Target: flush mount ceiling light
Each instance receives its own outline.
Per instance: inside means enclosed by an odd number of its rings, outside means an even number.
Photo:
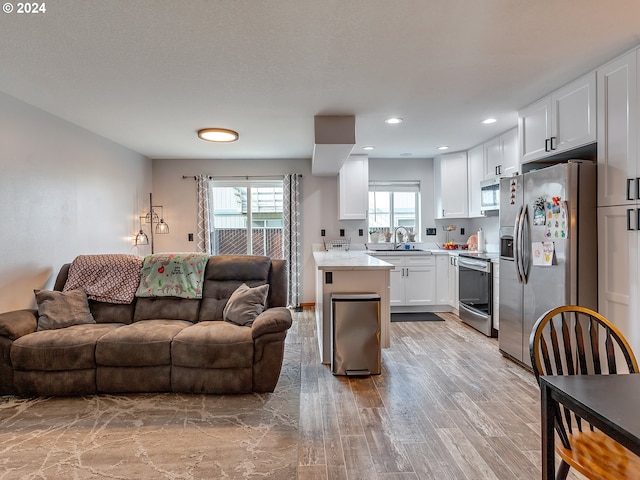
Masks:
[[[220,128],[206,128],[198,131],[198,137],[203,140],[213,142],[221,142],[223,143],[228,142],[232,142],[237,141],[239,137],[238,133],[232,130]]]
[[[494,118],[487,118],[481,121],[482,124],[491,124],[496,123],[497,120]]]
[[[385,119],[385,123],[390,124],[398,124],[403,122],[403,119],[398,117],[393,117]]]
[[[451,147],[447,146],[440,146],[436,148],[439,150],[447,150]]]
[[[376,149],[375,148],[375,147],[370,145],[368,146],[364,146],[363,149],[364,150],[368,151]]]

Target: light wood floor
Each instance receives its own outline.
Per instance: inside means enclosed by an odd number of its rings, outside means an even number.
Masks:
[[[313,309],[306,309],[296,315],[288,342],[301,343],[301,382],[298,479],[303,480],[322,479],[367,480],[371,479],[390,480],[444,479],[467,480],[515,479],[536,480],[541,478],[539,390],[533,375],[501,356],[496,339],[490,339],[461,323],[455,315],[445,314],[445,322],[412,322],[391,324],[391,348],[382,350],[382,374],[365,378],[350,378],[332,375],[329,366],[320,364]],[[575,480],[584,478],[572,471],[568,478]]]

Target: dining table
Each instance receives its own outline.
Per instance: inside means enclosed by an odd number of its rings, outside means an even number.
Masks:
[[[554,413],[556,404],[561,404],[640,457],[640,417],[638,406],[640,399],[640,374],[614,374],[611,375],[540,376],[541,402],[542,468],[542,480],[553,480],[555,476],[555,452]]]

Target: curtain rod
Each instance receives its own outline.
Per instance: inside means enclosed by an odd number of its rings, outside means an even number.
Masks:
[[[208,178],[211,179],[226,179],[239,178],[248,180],[251,179],[275,179],[284,177],[284,175],[257,176],[253,175],[248,176],[244,175],[219,176],[218,176],[209,175]],[[194,175],[183,175],[182,178],[185,179],[194,179],[198,178]],[[302,177],[302,174],[297,174],[301,177]]]

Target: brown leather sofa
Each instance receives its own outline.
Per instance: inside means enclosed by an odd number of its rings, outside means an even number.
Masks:
[[[147,392],[172,392],[229,394],[273,391],[278,381],[282,365],[286,333],[292,323],[291,312],[286,308],[287,296],[286,263],[282,260],[271,260],[266,256],[210,256],[205,271],[202,299],[185,299],[173,297],[136,298],[131,304],[112,304],[89,300],[89,306],[96,323],[72,326],[53,330],[37,331],[38,310],[21,310],[0,314],[0,394],[16,394],[22,396],[64,396],[103,393]],[[223,310],[231,294],[242,282],[251,287],[266,284],[270,285],[265,309],[249,327],[223,321]],[[63,290],[70,264],[65,264],[59,273],[53,290]]]

